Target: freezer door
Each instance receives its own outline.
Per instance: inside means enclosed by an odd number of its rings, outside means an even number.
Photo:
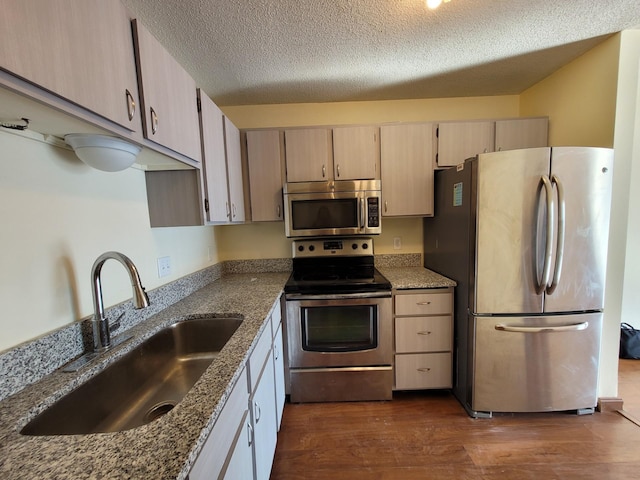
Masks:
[[[472,227],[476,229],[475,250],[471,251],[472,270],[474,278],[471,279],[470,302],[472,314],[495,313],[506,314],[543,313],[543,295],[536,292],[538,272],[536,266],[536,229],[541,183],[541,177],[549,175],[550,148],[538,148],[481,154],[472,163],[475,190],[472,194],[472,216]]]
[[[542,317],[476,317],[470,320],[475,324],[475,352],[471,409],[479,412],[530,412],[576,410],[595,407],[597,402],[597,378],[602,320],[602,313],[565,315]]]
[[[548,287],[544,303],[544,311],[549,313],[594,310],[603,309],[610,213],[613,164],[613,150],[601,148],[553,147],[551,159],[551,179],[554,183],[554,193],[559,208],[561,203],[557,193],[562,191],[564,199],[564,248],[559,244],[563,238],[554,237],[553,263],[555,268],[557,286]],[[563,219],[560,212],[557,218],[559,227]],[[550,285],[554,282],[551,276]]]

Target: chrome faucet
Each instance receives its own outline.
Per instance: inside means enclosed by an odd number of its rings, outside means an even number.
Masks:
[[[106,260],[111,259],[118,260],[127,270],[131,280],[133,291],[133,302],[134,308],[139,309],[149,306],[150,302],[144,288],[141,284],[140,278],[137,269],[131,260],[126,256],[117,252],[110,251],[99,256],[94,263],[92,269],[92,279],[94,311],[94,315],[92,320],[94,351],[99,352],[108,349],[111,345],[111,339],[108,320],[104,314],[104,308],[102,294],[102,289],[100,276],[102,267]]]

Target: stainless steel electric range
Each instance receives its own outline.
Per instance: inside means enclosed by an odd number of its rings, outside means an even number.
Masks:
[[[392,361],[392,316],[391,283],[374,267],[373,239],[369,237],[335,238],[295,240],[293,244],[293,271],[284,289],[286,304],[286,331],[288,351],[288,370],[290,385],[290,398],[292,402],[383,400],[391,399],[393,382]]]

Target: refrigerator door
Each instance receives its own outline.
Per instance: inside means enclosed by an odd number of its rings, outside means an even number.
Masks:
[[[557,283],[548,288],[545,297],[544,312],[566,312],[603,309],[610,213],[613,164],[613,150],[601,148],[553,147],[551,161],[551,178],[554,183],[555,196],[560,207],[558,192],[563,191],[565,227],[564,249],[558,244],[562,239],[554,238],[555,246],[553,254]],[[562,223],[562,213],[558,214],[558,223]],[[563,258],[561,264],[556,261],[560,254]],[[549,284],[553,284],[553,276]]]
[[[472,228],[476,229],[476,243],[471,252],[473,267],[470,292],[470,309],[473,314],[502,314],[543,313],[543,295],[536,292],[538,274],[536,264],[536,229],[541,191],[541,177],[549,175],[550,148],[539,148],[480,154],[472,163],[475,190],[472,194]]]
[[[592,408],[597,404],[597,377],[602,321],[602,313],[563,315],[541,317],[477,317],[470,319],[475,325],[473,389],[471,409],[477,412],[530,412],[576,410]]]

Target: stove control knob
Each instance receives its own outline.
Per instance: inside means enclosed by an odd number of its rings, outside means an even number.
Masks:
[[[367,243],[363,243],[362,246],[363,249],[366,250],[368,249],[368,245]]]
[[[355,250],[358,248],[358,245],[355,243],[352,244],[352,249]]]
[[[299,245],[298,247],[298,251],[302,252],[303,250],[304,252],[304,247],[303,245]]]
[[[313,252],[315,249],[314,245],[310,245],[309,247],[309,251]]]

